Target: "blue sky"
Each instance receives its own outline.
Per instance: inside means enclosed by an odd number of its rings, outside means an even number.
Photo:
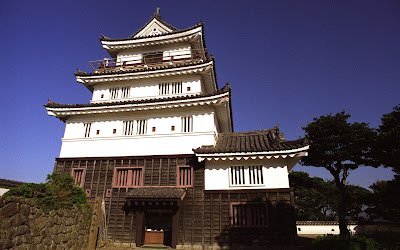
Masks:
[[[0,63],[1,104],[0,141],[0,178],[32,182],[43,182],[47,174],[52,172],[55,157],[59,155],[65,125],[53,117],[47,116],[43,104],[47,103],[47,98],[62,103],[88,103],[92,94],[84,87],[76,82],[73,74],[77,68],[90,72],[88,61],[109,57],[97,38],[102,34],[114,38],[129,37],[148,21],[157,7],[161,7],[161,15],[165,21],[180,29],[192,26],[203,20],[205,24],[205,37],[208,50],[215,56],[218,82],[221,87],[229,80],[232,90],[234,126],[235,131],[243,131],[270,128],[279,124],[287,139],[296,139],[305,135],[301,128],[318,116],[345,110],[352,114],[351,121],[367,122],[373,127],[379,126],[382,114],[391,112],[394,106],[400,104],[400,1],[393,1],[220,1],[5,1],[0,0],[0,45],[3,57]],[[367,167],[351,172],[349,178],[350,183],[367,187],[378,179],[391,179],[393,174],[390,169]],[[294,170],[305,170],[311,174],[325,178],[331,177],[324,169],[296,166]]]

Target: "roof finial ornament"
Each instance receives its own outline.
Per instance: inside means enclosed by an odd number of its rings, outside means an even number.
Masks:
[[[78,67],[77,70],[78,72],[82,72]]]
[[[160,7],[157,7],[156,9],[156,13],[155,11],[154,16],[156,16],[160,17]]]

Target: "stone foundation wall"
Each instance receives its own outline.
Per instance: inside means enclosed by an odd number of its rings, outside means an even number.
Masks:
[[[33,200],[15,197],[10,197],[6,198],[0,197],[0,249],[81,249],[87,247],[89,231],[89,223],[85,221],[85,213],[76,209],[64,209],[54,210],[47,212],[42,212],[38,209]]]

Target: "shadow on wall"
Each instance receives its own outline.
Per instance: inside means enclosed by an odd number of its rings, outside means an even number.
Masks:
[[[293,206],[284,202],[280,202],[273,204],[269,201],[267,201],[268,215],[268,226],[264,227],[238,227],[226,226],[222,231],[221,235],[215,238],[220,246],[226,246],[232,249],[245,247],[253,249],[258,248],[264,249],[267,247],[280,249],[285,248],[296,248],[297,233],[296,232],[295,215]],[[250,202],[259,202],[259,200],[254,200]]]

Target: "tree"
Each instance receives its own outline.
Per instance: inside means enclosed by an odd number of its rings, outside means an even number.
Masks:
[[[398,190],[400,190],[400,175],[396,175],[394,179],[390,181],[378,181],[372,184],[370,187],[372,191],[371,202],[370,206],[367,210],[367,212],[372,219],[382,219],[389,220],[395,222],[400,222],[400,197],[397,193]]]
[[[311,142],[308,156],[301,159],[301,164],[307,166],[322,167],[328,170],[333,176],[335,185],[339,193],[338,209],[339,227],[341,236],[348,235],[346,216],[348,196],[346,189],[346,182],[350,171],[362,166],[374,166],[376,165],[371,154],[371,149],[376,140],[376,132],[365,123],[350,123],[346,120],[351,116],[343,111],[334,115],[330,114],[313,119],[313,122],[307,124],[303,129]]]
[[[310,177],[308,173],[300,171],[293,171],[289,173],[290,186],[294,188],[295,208],[297,220],[337,220],[338,212],[339,193],[333,180],[324,180],[318,177]],[[348,196],[347,205],[347,211],[346,216],[351,218],[353,220],[359,220],[359,215],[364,212],[370,202],[370,198],[371,192],[368,190],[359,186],[353,185],[346,185],[346,192]]]
[[[378,138],[379,146],[377,156],[377,158],[381,164],[387,167],[392,167],[394,171],[398,174],[400,174],[400,106],[396,106],[391,113],[384,114],[381,120],[383,124],[379,126],[378,133]]]
[[[296,220],[326,220],[326,213],[328,209],[324,209],[326,206],[327,201],[327,197],[324,191],[326,187],[323,179],[316,177],[310,177],[308,173],[300,171],[291,171],[289,175],[290,184],[294,189],[295,204]]]

